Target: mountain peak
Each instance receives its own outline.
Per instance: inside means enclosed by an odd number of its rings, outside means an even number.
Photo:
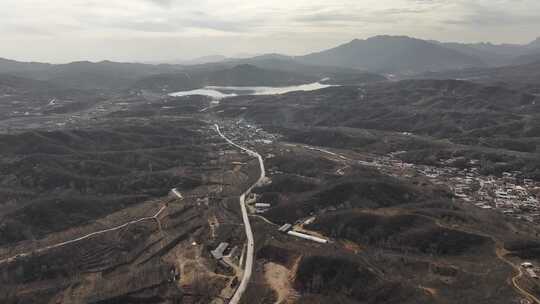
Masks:
[[[332,49],[299,57],[303,63],[326,66],[346,67],[382,73],[415,73],[427,71],[434,71],[455,68],[463,68],[485,66],[481,59],[443,47],[428,41],[406,36],[400,36],[380,35],[363,40],[355,39],[350,42]]]
[[[537,38],[533,41],[528,44],[529,47],[538,48],[540,48],[540,37]]]
[[[352,44],[364,42],[373,41],[392,40],[419,40],[408,36],[392,35],[377,35],[375,36],[369,37],[365,39],[360,39],[356,38],[349,42],[349,44]]]

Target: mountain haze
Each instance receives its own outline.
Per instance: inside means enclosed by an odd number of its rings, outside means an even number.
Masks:
[[[134,89],[145,89],[155,91],[177,91],[201,88],[209,85],[220,86],[281,86],[302,84],[316,81],[320,79],[315,76],[292,72],[276,70],[264,69],[248,64],[244,64],[231,67],[198,69],[189,69],[166,74],[153,75],[139,79],[133,86]]]
[[[539,37],[527,45],[528,48],[533,49],[540,49],[540,37]]]
[[[376,72],[395,73],[416,73],[426,71],[438,71],[453,68],[461,68],[485,66],[484,62],[479,58],[469,55],[432,43],[423,40],[398,36],[378,36],[364,40],[355,40],[332,49],[296,58],[303,63],[329,66],[350,67]]]
[[[107,61],[95,62],[82,61],[63,64],[54,64],[31,62],[21,62],[0,58],[0,73],[31,79],[45,81],[54,84],[77,89],[97,89],[106,90],[125,89],[145,78],[164,79],[176,74],[181,78],[184,73],[223,73],[225,70],[247,65],[264,70],[279,71],[304,75],[310,78],[330,78],[343,80],[348,84],[359,84],[365,79],[372,81],[379,77],[377,73],[408,75],[454,70],[528,64],[540,60],[540,38],[528,44],[523,45],[511,44],[473,43],[462,43],[430,41],[402,36],[376,36],[363,40],[357,39],[328,50],[301,56],[290,56],[272,53],[248,58],[228,58],[224,56],[208,56],[175,64],[156,64],[124,63]],[[236,79],[229,83],[244,83]],[[184,87],[180,84],[173,85],[168,86]],[[285,79],[280,83],[290,83]],[[229,77],[236,77],[233,72]],[[376,73],[369,75],[365,72]]]
[[[540,48],[537,53],[536,53],[525,55],[520,56],[516,58],[511,62],[514,64],[520,65],[523,64],[531,64],[535,63],[540,62]]]
[[[453,70],[434,73],[427,73],[419,77],[429,79],[457,79],[466,80],[474,82],[492,84],[500,86],[505,86],[535,94],[540,94],[540,61],[531,63],[487,68],[475,68],[460,70]]]

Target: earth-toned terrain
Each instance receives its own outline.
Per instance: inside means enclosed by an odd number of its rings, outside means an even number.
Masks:
[[[540,282],[536,277],[540,263],[540,114],[539,79],[526,70],[535,68],[533,63],[491,68],[502,56],[485,63],[476,57],[488,46],[447,44],[384,36],[350,43],[322,53],[293,57],[273,55],[188,66],[81,62],[57,65],[0,60],[0,303],[210,303],[214,304],[321,303],[363,304],[368,303],[540,303]],[[391,53],[376,53],[378,45],[396,44],[411,57],[398,74],[382,76],[373,72],[393,73]],[[360,53],[381,60],[361,62],[352,67],[348,62]],[[529,56],[532,46],[523,46],[516,56]],[[409,50],[422,46],[423,60]],[[262,95],[269,88],[284,92]],[[216,90],[221,97],[203,93]],[[435,66],[441,56],[449,60]],[[458,71],[441,71],[452,68],[469,68]]]

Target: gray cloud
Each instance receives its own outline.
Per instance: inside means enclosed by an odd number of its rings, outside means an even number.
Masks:
[[[170,7],[174,1],[175,0],[145,0],[147,1],[154,4],[161,6],[168,7]]]
[[[238,22],[223,20],[219,20],[211,18],[190,18],[158,20],[150,20],[114,22],[109,22],[105,21],[100,24],[103,28],[111,28],[131,30],[139,32],[158,33],[176,33],[180,34],[190,29],[202,29],[233,33],[243,33],[257,26],[255,21],[250,22],[248,21]]]
[[[293,0],[70,0],[68,5],[65,0],[4,0],[3,5],[11,10],[0,10],[0,27],[3,37],[0,47],[0,57],[7,57],[36,60],[65,61],[79,59],[148,59],[152,57],[177,59],[219,53],[227,55],[243,52],[255,53],[278,52],[297,54],[324,49],[349,40],[380,34],[408,35],[428,39],[467,41],[524,42],[540,35],[540,1],[534,0]]]
[[[497,9],[485,6],[478,6],[471,8],[471,11],[455,19],[444,20],[444,23],[464,25],[475,27],[511,25],[529,25],[540,24],[540,13],[535,14],[530,12],[525,13],[519,12],[514,12],[503,9]]]
[[[3,28],[2,27],[3,31],[20,33],[24,35],[33,36],[39,36],[50,37],[54,36],[54,32],[51,31],[46,29],[35,26],[28,25],[22,24],[5,24]]]
[[[422,14],[426,12],[426,9],[421,9],[402,8],[398,9],[387,9],[371,11],[366,10],[357,12],[343,12],[339,11],[310,14],[305,16],[301,16],[296,20],[310,22],[330,21],[361,22],[365,21],[378,22],[376,21],[385,22],[392,18],[397,18],[402,15]]]

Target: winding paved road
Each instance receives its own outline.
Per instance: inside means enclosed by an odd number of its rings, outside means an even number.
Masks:
[[[254,241],[253,234],[249,220],[248,214],[245,203],[245,198],[252,190],[256,186],[262,182],[265,177],[265,171],[264,162],[262,156],[256,152],[243,147],[235,143],[222,134],[218,125],[215,123],[215,127],[218,134],[231,145],[241,150],[258,159],[260,168],[260,175],[258,180],[240,196],[239,200],[248,244],[247,246],[246,263],[241,283],[229,303],[230,304],[238,304],[247,287],[252,274],[254,254]]]

